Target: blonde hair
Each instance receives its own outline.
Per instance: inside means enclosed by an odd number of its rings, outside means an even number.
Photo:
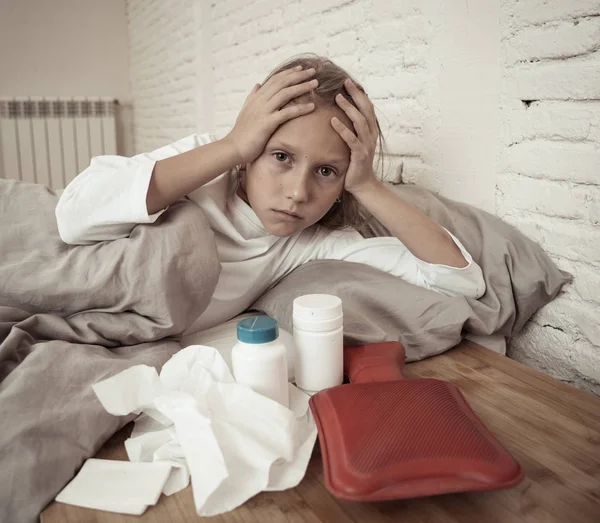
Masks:
[[[314,68],[316,72],[312,78],[317,79],[320,84],[309,93],[295,99],[291,103],[302,103],[308,101],[314,102],[316,107],[338,107],[335,99],[336,95],[341,93],[352,105],[357,106],[343,84],[346,79],[350,78],[360,91],[366,94],[364,88],[342,68],[337,65],[327,58],[312,53],[294,56],[277,67],[266,77],[265,82],[271,77],[280,72],[300,65],[303,69]],[[364,224],[365,218],[357,201],[352,194],[343,190],[340,203],[335,203],[318,224],[331,229],[341,229],[349,227],[357,228]],[[378,142],[379,146],[377,168],[383,169],[384,139],[379,122],[376,118],[378,133]]]

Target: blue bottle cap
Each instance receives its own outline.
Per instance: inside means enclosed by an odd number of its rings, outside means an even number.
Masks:
[[[278,324],[276,320],[267,316],[256,316],[242,320],[237,323],[237,339],[241,342],[251,344],[258,344],[267,343],[276,340],[279,334],[278,329]]]

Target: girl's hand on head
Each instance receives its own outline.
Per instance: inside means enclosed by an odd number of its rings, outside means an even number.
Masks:
[[[346,143],[351,150],[350,164],[345,176],[344,186],[345,190],[354,193],[372,182],[377,180],[374,173],[373,164],[379,133],[373,104],[367,96],[355,86],[349,78],[345,81],[345,87],[358,107],[353,106],[341,93],[336,96],[336,102],[353,123],[354,132],[336,117],[332,118],[331,122],[332,126]]]
[[[296,117],[310,113],[315,107],[313,103],[294,104],[284,107],[292,100],[309,92],[317,87],[319,81],[310,79],[315,73],[314,68],[303,70],[300,65],[274,75],[266,81],[264,85],[256,84],[249,94],[238,116],[234,127],[225,139],[232,143],[237,151],[239,164],[253,161],[260,155],[270,137],[281,124]]]

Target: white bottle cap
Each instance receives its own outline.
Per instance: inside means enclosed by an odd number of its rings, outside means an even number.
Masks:
[[[325,320],[329,320],[338,318],[343,314],[342,303],[341,299],[337,296],[325,294],[312,294],[301,296],[293,300],[293,314],[295,318],[302,320],[314,321]]]

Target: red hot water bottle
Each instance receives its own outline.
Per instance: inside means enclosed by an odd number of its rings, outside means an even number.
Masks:
[[[351,383],[324,390],[312,396],[309,403],[317,425],[327,488],[334,496],[355,501],[373,501],[408,498],[456,492],[492,490],[512,487],[524,477],[521,467],[496,439],[471,409],[456,386],[443,380],[420,378],[403,380],[404,347],[395,341],[347,348],[344,353],[344,370]]]

